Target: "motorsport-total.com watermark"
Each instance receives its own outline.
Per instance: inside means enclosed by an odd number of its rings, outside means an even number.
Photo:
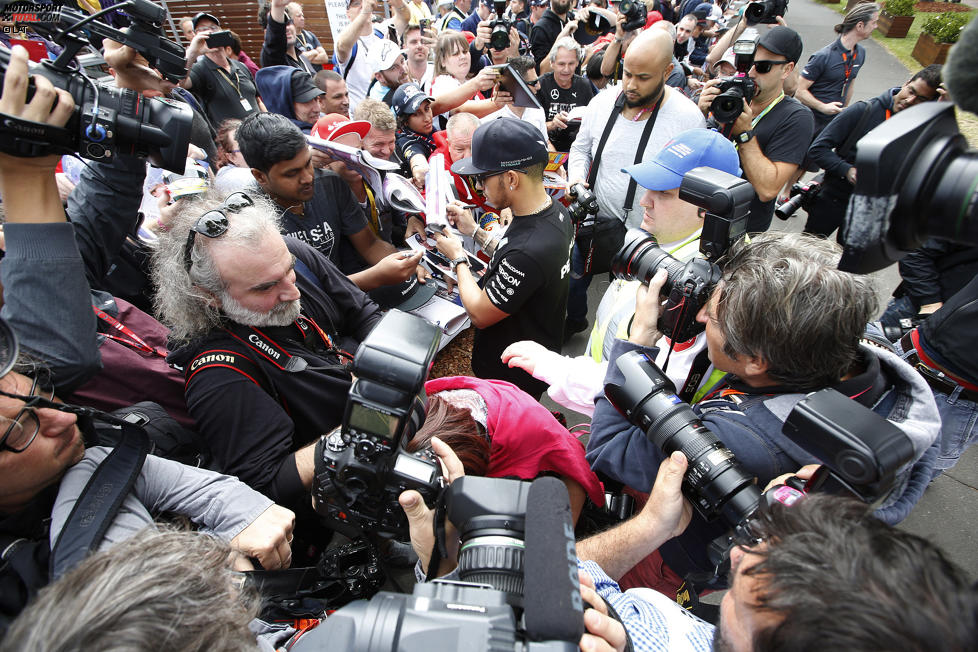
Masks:
[[[36,2],[18,1],[7,4],[0,9],[0,32],[9,34],[17,32],[19,26],[28,26],[38,23],[56,23],[60,20],[61,14],[62,2]]]

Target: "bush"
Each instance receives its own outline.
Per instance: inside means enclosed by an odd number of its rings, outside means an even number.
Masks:
[[[925,21],[922,27],[923,32],[930,34],[937,43],[956,43],[963,29],[972,16],[972,12],[966,13],[947,12],[931,16]]]
[[[889,16],[913,16],[915,12],[914,8],[915,0],[885,0],[884,9]]]

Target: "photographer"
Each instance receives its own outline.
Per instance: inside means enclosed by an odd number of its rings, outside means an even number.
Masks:
[[[835,244],[805,234],[767,233],[734,245],[728,253],[721,280],[696,319],[705,324],[708,353],[714,367],[728,376],[693,408],[707,426],[735,455],[745,469],[765,485],[772,478],[818,460],[792,443],[780,430],[791,408],[809,392],[830,386],[884,416],[907,435],[913,444],[914,462],[900,470],[896,485],[877,510],[878,517],[892,523],[903,519],[919,499],[930,476],[936,451],[930,449],[939,435],[940,421],[930,391],[917,374],[890,352],[859,344],[859,339],[877,304],[872,279],[836,270],[840,250]],[[587,453],[593,469],[638,490],[648,490],[664,454],[602,398],[597,401]],[[627,350],[644,349],[654,358],[658,350],[649,347],[662,336],[656,328],[660,310],[659,293],[666,279],[665,270],[660,270],[645,292],[640,292],[628,342],[617,340],[612,348],[606,382],[623,383],[623,376],[614,361]],[[684,535],[660,548],[665,563],[678,575],[707,568],[706,547],[723,529],[696,516]]]
[[[767,230],[773,216],[775,201],[781,189],[797,170],[803,161],[812,137],[813,123],[811,112],[797,100],[785,94],[784,85],[791,76],[803,49],[801,37],[793,30],[781,24],[763,33],[758,41],[748,75],[756,86],[752,101],[743,103],[743,111],[725,131],[737,146],[745,177],[755,189],[756,197],[750,208],[747,232],[759,232]],[[720,85],[724,81],[716,79],[707,83],[700,96],[698,105],[706,116],[711,112],[711,105],[720,93]]]
[[[857,171],[854,165],[858,140],[897,113],[918,103],[938,100],[942,66],[932,65],[917,72],[901,86],[886,90],[877,97],[842,110],[814,140],[808,154],[812,161],[825,171],[821,189],[806,209],[808,217],[804,231],[827,237],[842,225],[857,176]],[[838,238],[841,242],[841,229]]]

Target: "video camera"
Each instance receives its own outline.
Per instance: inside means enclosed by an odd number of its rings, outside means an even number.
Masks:
[[[625,378],[622,384],[605,384],[607,399],[634,425],[642,429],[649,440],[667,456],[678,449],[690,462],[682,486],[683,494],[706,520],[720,517],[741,538],[750,539],[750,520],[765,499],[752,476],[743,469],[733,454],[699,419],[688,404],[679,399],[671,382],[643,351],[631,351],[615,361]],[[804,490],[851,494],[869,503],[886,496],[892,487],[897,473],[913,459],[913,444],[902,431],[878,414],[832,389],[824,389],[808,395],[797,403],[781,430],[792,442],[820,460],[825,468],[810,481]],[[711,551],[711,560],[718,564],[729,545],[729,538],[723,537]],[[800,492],[794,492],[765,494],[766,499],[790,502],[800,497]]]
[[[748,26],[760,24],[776,24],[778,16],[784,16],[787,10],[788,4],[788,0],[764,0],[757,2],[750,2],[744,12],[744,17]]]
[[[489,43],[491,48],[497,51],[501,51],[510,47],[510,30],[515,24],[515,22],[507,18],[506,10],[508,3],[504,0],[494,0],[494,12],[496,17],[490,24],[490,36]]]
[[[756,29],[748,28],[734,43],[733,48],[737,73],[732,76],[721,78],[719,87],[720,93],[713,100],[710,106],[710,110],[715,120],[722,124],[732,124],[742,112],[745,103],[750,103],[756,91],[756,83],[747,74],[753,64],[754,57],[760,37]]]
[[[856,152],[857,181],[849,205],[843,230],[844,250],[838,269],[858,273],[868,273],[882,269],[896,261],[931,237],[969,244],[978,244],[978,151],[970,149],[955,120],[954,105],[943,102],[926,102],[898,112],[858,141]]]
[[[437,459],[429,450],[407,453],[404,448],[424,421],[425,405],[420,395],[440,338],[441,330],[422,318],[391,309],[362,342],[357,350],[352,368],[354,378],[341,426],[320,439],[315,451],[315,475],[312,488],[313,507],[333,529],[352,537],[365,532],[404,538],[408,535],[407,520],[398,502],[399,494],[410,488],[419,491],[429,503],[433,503],[442,486],[441,469]]]
[[[679,198],[706,210],[699,249],[705,258],[694,258],[684,264],[659,247],[655,238],[638,229],[630,229],[626,235],[625,243],[612,260],[611,271],[618,279],[637,280],[647,284],[661,267],[666,269],[669,276],[662,293],[669,299],[657,327],[675,343],[686,342],[704,329],[695,319],[697,313],[708,301],[722,273],[716,262],[734,242],[745,234],[747,216],[754,193],[752,186],[745,180],[713,168],[699,167],[692,170],[683,177],[679,193]]]
[[[96,160],[111,160],[118,152],[146,158],[154,165],[175,172],[184,172],[193,114],[187,105],[165,98],[145,98],[132,90],[101,87],[82,72],[75,59],[82,47],[90,43],[98,49],[105,37],[133,48],[168,80],[175,83],[187,76],[183,47],[163,37],[161,26],[166,18],[166,11],[149,0],[127,0],[90,16],[69,7],[60,7],[57,11],[57,22],[32,24],[32,28],[65,47],[55,61],[47,60],[29,66],[30,74],[44,76],[57,88],[68,91],[73,97],[76,107],[72,116],[63,128],[3,115],[0,136],[0,151],[14,156],[35,157],[56,153],[78,153],[83,157]],[[97,20],[103,13],[123,9],[131,19],[130,27],[119,30]],[[9,62],[9,51],[0,50],[0,84]],[[34,84],[31,80],[28,85],[28,100],[33,96]]]
[[[644,27],[648,16],[648,10],[645,4],[640,0],[622,0],[618,5],[618,11],[625,16],[626,20],[622,27],[625,32],[633,31]]]
[[[575,548],[567,490],[560,480],[545,476],[532,482],[467,476],[457,480],[446,490],[447,518],[458,526],[461,540],[457,571],[462,581],[437,580],[415,585],[412,595],[383,592],[368,600],[349,604],[304,634],[292,648],[293,652],[328,649],[388,652],[395,650],[457,650],[464,646],[473,652],[489,650],[575,651],[583,631],[583,603],[579,591]]]

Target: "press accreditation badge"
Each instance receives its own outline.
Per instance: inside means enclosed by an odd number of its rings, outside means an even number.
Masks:
[[[250,111],[252,110],[252,106],[251,106],[249,101],[245,98],[241,98],[240,101],[241,104],[246,111]]]

